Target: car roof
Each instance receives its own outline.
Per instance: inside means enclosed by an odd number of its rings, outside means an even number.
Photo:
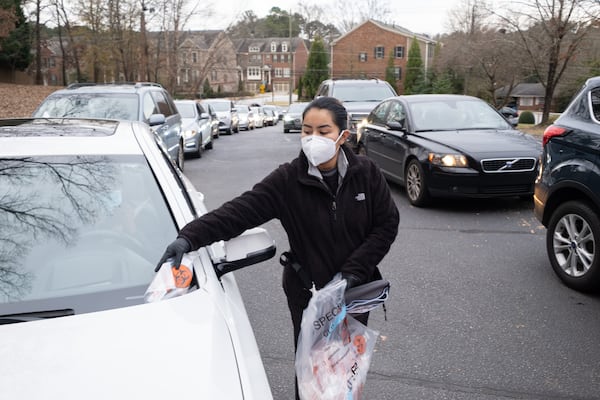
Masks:
[[[483,100],[473,96],[454,94],[415,94],[413,95],[402,95],[389,98],[390,99],[403,99],[410,103],[424,102],[435,101],[455,101],[460,99],[464,100],[483,101]]]
[[[588,78],[586,81],[586,86],[596,86],[600,85],[600,76],[596,76],[594,77]]]
[[[19,156],[54,155],[139,155],[143,154],[139,141],[153,141],[152,133],[146,125],[140,122],[132,121],[45,118],[15,120],[0,120],[0,155],[11,157]]]
[[[62,94],[85,93],[109,93],[121,92],[136,93],[145,90],[155,89],[165,90],[160,84],[149,82],[116,82],[114,83],[97,84],[93,83],[77,83],[69,85],[67,88],[61,89],[54,92],[51,94]]]

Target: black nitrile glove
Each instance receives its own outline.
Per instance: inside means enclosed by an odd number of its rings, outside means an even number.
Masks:
[[[347,283],[345,290],[347,290],[360,284],[360,280],[356,275],[349,273],[342,273],[342,279],[345,279]]]
[[[191,250],[191,246],[187,239],[180,237],[168,245],[164,253],[156,267],[154,272],[158,272],[162,264],[166,262],[168,259],[172,259],[172,266],[175,266],[176,269],[179,269],[183,255]]]

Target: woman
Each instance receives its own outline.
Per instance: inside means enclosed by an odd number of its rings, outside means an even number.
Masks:
[[[294,340],[297,345],[302,313],[312,295],[302,278],[305,274],[317,289],[325,286],[339,271],[347,282],[347,288],[381,278],[377,265],[387,253],[397,234],[399,214],[385,180],[378,167],[367,158],[358,156],[343,145],[349,134],[347,127],[347,111],[336,98],[322,97],[311,102],[303,111],[303,127],[301,136],[302,150],[297,158],[288,163],[281,165],[250,190],[186,225],[180,232],[177,239],[168,246],[157,267],[170,258],[178,266],[184,253],[220,240],[227,240],[240,234],[247,229],[260,225],[274,218],[279,219],[288,236],[291,251],[285,254],[302,269],[300,274],[287,262],[283,272],[283,288],[286,295],[294,329]],[[356,318],[365,324],[369,315],[365,314]]]

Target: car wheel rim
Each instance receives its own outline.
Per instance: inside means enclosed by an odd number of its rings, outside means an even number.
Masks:
[[[578,215],[572,214],[567,214],[559,220],[554,231],[553,242],[554,255],[559,266],[566,274],[572,277],[580,277],[586,274],[592,265],[595,254],[595,239],[591,228],[585,219]]]
[[[411,164],[409,167],[406,179],[406,186],[408,195],[410,199],[414,200],[418,198],[421,192],[422,185],[422,181],[420,173],[417,166],[415,164]]]

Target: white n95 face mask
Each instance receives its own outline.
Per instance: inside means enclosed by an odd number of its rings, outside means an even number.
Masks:
[[[344,136],[340,133],[339,137],[335,141],[323,136],[313,135],[305,136],[301,138],[302,149],[308,160],[312,165],[317,166],[330,160],[335,156],[337,142]]]

